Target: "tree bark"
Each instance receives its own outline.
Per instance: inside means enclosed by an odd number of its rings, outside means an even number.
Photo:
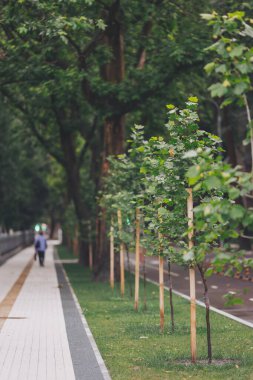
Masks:
[[[53,213],[54,212],[50,213],[50,234],[49,238],[52,239],[54,238],[54,234],[56,225],[56,222],[55,217]]]
[[[222,125],[224,142],[228,158],[230,164],[235,167],[236,166],[238,162],[236,152],[236,150],[234,138],[233,131],[229,118],[229,108],[225,108],[223,111],[223,120]]]
[[[70,196],[73,201],[78,222],[79,230],[79,263],[88,267],[89,263],[88,236],[88,230],[86,221],[88,220],[88,211],[83,201],[81,193],[81,185],[80,172],[78,164],[78,160],[76,155],[73,132],[69,130],[61,123],[60,126],[60,138],[62,150],[64,154],[65,160],[65,165],[64,167],[66,172],[67,180],[68,191]]]
[[[120,1],[116,0],[111,8],[107,23],[107,27],[103,39],[103,44],[108,47],[112,54],[111,61],[102,67],[101,71],[101,75],[104,80],[115,84],[120,82],[124,79],[125,73],[124,50],[124,42],[122,26],[120,20]],[[124,150],[125,120],[124,115],[117,114],[119,113],[106,117],[103,127],[103,144],[101,173],[99,187],[101,190],[103,187],[102,178],[108,174],[109,164],[107,159],[109,155],[115,155],[122,154]],[[98,224],[96,244],[96,264],[94,273],[96,278],[101,275],[101,271],[108,271],[109,265],[109,247],[107,235],[107,229],[105,217],[106,215],[106,210],[98,210],[98,214],[101,215]],[[116,276],[119,269],[116,260],[115,264]]]
[[[210,315],[210,303],[208,295],[208,291],[207,280],[206,280],[203,268],[199,263],[198,266],[197,264],[200,273],[204,288],[204,299],[206,310],[206,318],[207,338],[208,358],[208,363],[211,364],[212,362],[212,351],[211,334]]]

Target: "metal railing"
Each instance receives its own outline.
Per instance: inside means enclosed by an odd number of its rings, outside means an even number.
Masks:
[[[34,232],[30,230],[26,230],[28,231],[21,231],[15,232],[11,234],[0,234],[0,256],[2,256],[11,252],[19,248],[22,248],[29,245],[33,243],[34,239]]]

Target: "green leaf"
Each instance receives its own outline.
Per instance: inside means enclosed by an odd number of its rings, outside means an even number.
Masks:
[[[235,220],[236,220],[240,219],[239,220],[243,218],[245,214],[245,210],[243,206],[239,205],[235,204],[237,205],[233,205],[233,206],[230,213],[230,217]]]
[[[206,186],[208,190],[215,189],[219,189],[221,186],[222,185],[221,180],[217,177],[213,175],[213,176],[208,177],[204,182],[204,183]]]
[[[200,168],[199,165],[194,165],[196,166],[191,166],[188,170],[186,174],[186,177],[189,178],[194,178],[198,177],[200,172]]]
[[[220,73],[224,74],[227,70],[227,68],[225,64],[220,64],[222,65],[217,66],[215,70],[216,73]]]
[[[228,89],[221,84],[223,83],[216,83],[212,85],[207,89],[211,91],[211,96],[214,97],[221,97],[225,95],[228,91]]]
[[[243,36],[244,35],[248,36],[252,38],[253,38],[253,28],[249,25],[244,22],[244,26],[245,28],[243,32],[241,32]]]
[[[214,13],[210,14],[205,13],[201,13],[200,15],[203,20],[209,21],[214,19],[215,18],[215,14]]]
[[[247,85],[245,82],[241,82],[237,84],[236,85],[233,90],[234,94],[239,96],[239,95],[243,94],[248,87],[248,83]]]
[[[167,106],[166,104],[166,108],[170,110],[174,109],[176,107],[172,104],[168,104]]]
[[[212,62],[208,63],[208,64],[204,66],[204,69],[208,75],[209,74],[213,72],[211,71],[213,71],[215,67],[215,63],[213,62]]]
[[[234,188],[229,189],[229,198],[233,200],[239,197],[240,195],[240,190],[236,188],[232,187]]]
[[[193,103],[198,103],[198,98],[196,97],[189,97],[188,100]]]
[[[188,151],[184,154],[182,158],[187,159],[185,158],[190,158],[197,157],[198,154],[196,150],[190,150]]]
[[[232,98],[227,98],[222,102],[221,107],[221,108],[225,107],[233,103],[234,99]]]
[[[252,72],[253,70],[253,66],[252,64],[240,63],[242,64],[237,64],[236,67],[242,74],[246,74]]]
[[[147,169],[145,167],[141,167],[140,170],[141,175],[142,174],[146,174],[147,173]]]
[[[104,31],[106,29],[106,25],[102,19],[98,19],[96,23],[98,28]]]
[[[240,57],[243,53],[244,49],[245,51],[245,46],[241,44],[242,45],[239,45],[232,49],[233,50],[229,53],[230,57],[234,58],[236,57]]]
[[[166,216],[168,214],[168,210],[164,207],[160,207],[158,210],[158,214],[161,218],[161,216]]]
[[[243,11],[237,11],[229,13],[228,12],[228,16],[231,20],[232,19],[236,18],[242,20],[245,15],[245,12]]]

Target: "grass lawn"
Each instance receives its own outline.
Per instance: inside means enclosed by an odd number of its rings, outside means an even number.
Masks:
[[[73,251],[68,249],[67,247],[60,245],[62,246],[57,247],[57,250],[59,255],[62,260],[75,259],[78,257],[74,256]]]
[[[176,330],[172,335],[169,326],[168,292],[167,291],[165,303],[167,314],[165,334],[159,332],[159,294],[158,287],[152,284],[148,284],[148,310],[136,312],[133,309],[133,300],[129,296],[129,274],[126,283],[127,293],[123,300],[120,295],[118,286],[113,292],[108,284],[93,282],[89,271],[76,264],[66,264],[64,266],[95,339],[113,380],[155,380],[168,379],[172,380],[195,379],[203,380],[210,379],[234,379],[246,380],[253,379],[253,330],[247,327],[212,312],[211,316],[214,359],[234,359],[236,362],[221,366],[207,365],[191,365],[187,367],[183,364],[176,363],[176,361],[190,358],[189,302],[174,295]],[[198,306],[197,314],[198,359],[206,359],[206,338],[204,309]],[[62,250],[59,253],[62,258]],[[133,284],[133,276],[130,277]]]

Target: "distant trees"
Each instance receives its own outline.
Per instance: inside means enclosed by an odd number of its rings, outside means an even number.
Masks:
[[[46,202],[48,194],[48,189],[46,181],[46,175],[49,163],[48,158],[39,145],[30,134],[28,130],[20,128],[20,121],[8,113],[4,107],[3,100],[4,99],[0,98],[0,112],[1,116],[0,123],[0,196],[1,200],[0,205],[0,225],[4,230],[8,232],[10,228],[15,229],[23,229],[30,228],[31,224],[42,217],[46,206]]]

